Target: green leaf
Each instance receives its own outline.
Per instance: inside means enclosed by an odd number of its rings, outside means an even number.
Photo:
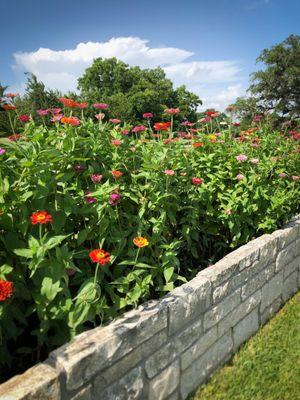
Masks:
[[[33,253],[31,249],[27,249],[23,248],[25,249],[14,249],[13,252],[17,255],[21,257],[27,258],[31,258],[33,257]]]
[[[67,235],[58,235],[50,238],[44,243],[43,247],[47,250],[51,249],[55,247],[60,244],[63,240],[70,236],[71,234]]]
[[[60,283],[61,282],[57,281],[54,283],[51,277],[45,277],[42,282],[41,289],[41,294],[47,298],[50,301],[54,300],[55,296],[63,289],[60,287]]]
[[[174,267],[169,267],[164,270],[164,276],[167,284],[169,282],[174,272]]]

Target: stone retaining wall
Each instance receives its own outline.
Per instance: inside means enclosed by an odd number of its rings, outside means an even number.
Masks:
[[[71,342],[54,351],[44,363],[36,365],[23,374],[15,377],[0,386],[0,400],[46,400],[50,399],[77,400],[165,400],[185,399],[190,392],[209,377],[212,372],[230,358],[240,345],[259,329],[300,286],[300,220],[298,216],[283,229],[254,240],[234,251],[211,267],[199,272],[195,278],[158,301],[151,301],[124,315],[108,326],[97,328],[79,335]]]

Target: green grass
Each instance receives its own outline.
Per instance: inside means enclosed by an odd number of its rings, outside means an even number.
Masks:
[[[227,365],[215,373],[206,385],[201,386],[189,399],[194,400],[300,400],[300,291],[273,317],[254,337],[249,340],[233,358],[230,365]]]

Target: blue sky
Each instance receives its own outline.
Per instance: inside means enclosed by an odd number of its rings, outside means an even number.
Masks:
[[[222,108],[237,96],[244,94],[248,84],[249,74],[258,67],[254,62],[261,50],[281,41],[291,34],[300,34],[300,0],[217,0],[213,1],[193,0],[180,1],[160,0],[62,0],[43,1],[37,0],[0,0],[0,9],[2,38],[0,48],[0,83],[7,85],[13,90],[24,91],[24,71],[34,72],[48,87],[66,90],[75,88],[77,78],[96,56],[108,57],[115,56],[130,64],[145,67],[161,66],[176,85],[184,84],[204,100],[207,107]]]

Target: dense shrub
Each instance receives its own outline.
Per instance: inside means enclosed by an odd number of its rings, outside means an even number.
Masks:
[[[64,117],[55,118],[52,127],[25,120],[23,134],[0,140],[0,333],[1,337],[0,364],[4,370],[7,364],[17,371],[46,356],[47,352],[67,341],[80,332],[112,319],[121,312],[142,302],[162,295],[193,276],[201,269],[211,264],[230,250],[265,232],[270,232],[299,210],[299,165],[300,158],[297,133],[272,132],[260,119],[247,131],[241,131],[228,118],[221,120],[219,114],[212,112],[198,124],[183,123],[181,132],[172,132],[172,122],[178,110],[170,110],[164,117],[171,119],[171,123],[151,124],[150,114],[142,127],[132,127],[117,120],[105,123],[101,120],[85,119],[83,106],[81,119],[76,117],[76,105],[66,102],[73,111],[73,117],[66,107]],[[211,127],[212,118],[218,131],[212,132]]]

